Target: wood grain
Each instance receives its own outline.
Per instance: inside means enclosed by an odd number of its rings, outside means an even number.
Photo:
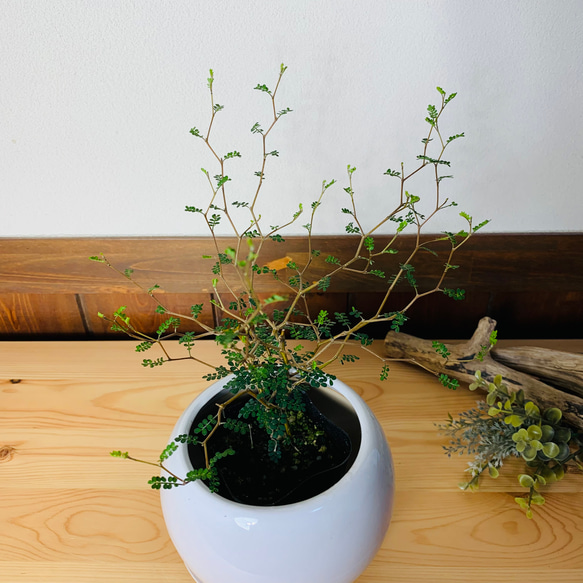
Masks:
[[[161,285],[160,296],[180,312],[194,303],[204,303],[207,307],[203,315],[204,322],[212,322],[211,297],[212,261],[201,259],[209,250],[209,238],[164,237],[136,238],[96,238],[0,239],[0,340],[25,339],[106,339],[118,337],[96,316],[97,310],[106,313],[126,304],[147,333],[156,331],[158,318],[149,299],[140,294],[137,287],[102,265],[89,261],[88,257],[102,252],[120,269],[133,268],[135,279],[147,288],[155,284]],[[435,295],[416,304],[410,312],[406,332],[423,337],[464,338],[481,317],[487,315],[498,321],[500,336],[516,338],[576,338],[583,319],[583,272],[575,267],[583,264],[583,233],[535,234],[513,233],[488,235],[479,233],[466,244],[456,260],[461,268],[449,271],[446,286],[466,289],[466,301],[457,302]],[[328,291],[338,298],[337,304],[371,311],[377,308],[376,299],[386,288],[385,281],[377,277],[365,278],[346,272],[335,280]],[[262,255],[266,264],[275,266],[283,279],[291,275],[285,266],[290,259],[301,265],[307,258],[305,237],[289,237],[283,245],[268,240]],[[324,259],[329,252],[342,259],[352,257],[356,237],[346,235],[333,237],[314,237],[314,247],[323,250],[310,272],[313,279],[323,275],[328,267]],[[420,289],[431,289],[442,270],[447,243],[435,245],[436,257],[429,253],[419,253],[414,262]],[[374,267],[393,274],[414,243],[413,236],[402,235],[396,244],[399,254],[380,257]],[[257,278],[256,289],[263,294],[281,293],[284,289],[270,274]],[[401,309],[410,288],[406,284],[397,288],[392,309]],[[378,339],[386,335],[386,328],[378,326],[369,330]],[[231,245],[233,241],[227,238],[219,240],[222,246]],[[388,238],[378,237],[377,247],[387,242]],[[314,294],[313,305],[321,305],[321,299]]]
[[[112,449],[127,449],[141,456],[157,457],[181,411],[207,384],[199,378],[205,367],[193,362],[180,362],[157,369],[143,369],[131,342],[0,342],[0,446],[15,447],[14,455],[0,464],[0,583],[95,583],[99,582],[192,583],[170,541],[162,520],[158,496],[144,484],[151,472],[147,466],[110,458],[106,453]],[[389,382],[378,381],[379,361],[365,352],[357,366],[336,366],[335,371],[364,398],[380,420],[391,446],[396,470],[396,494],[393,520],[380,552],[357,583],[469,583],[492,583],[559,580],[568,583],[581,582],[583,571],[583,475],[571,474],[548,491],[546,504],[538,510],[534,521],[529,521],[512,500],[522,491],[513,475],[484,481],[480,492],[473,494],[456,489],[468,461],[463,457],[448,459],[441,450],[446,442],[434,425],[475,404],[476,395],[463,389],[446,391],[432,375],[402,363],[392,363]],[[538,343],[556,350],[583,351],[582,340]],[[215,344],[202,342],[198,353],[209,360],[219,356]],[[382,354],[382,342],[373,347]],[[509,464],[518,471],[519,461]]]
[[[83,321],[83,317],[75,294],[60,294],[52,293],[44,294],[22,293],[0,293],[0,336],[24,337],[39,336],[45,334],[73,334],[84,335],[88,332]]]
[[[212,292],[210,269],[213,261],[200,258],[209,252],[210,239],[206,237],[133,237],[129,238],[86,238],[20,239],[0,238],[0,293],[76,293],[131,292],[132,285],[103,266],[87,260],[90,256],[103,252],[118,269],[132,268],[136,279],[148,287],[157,282],[168,293]],[[459,254],[460,269],[451,270],[448,276],[451,285],[484,290],[511,289],[520,292],[543,289],[551,292],[559,290],[583,291],[583,273],[574,267],[583,263],[583,233],[522,233],[480,234],[471,239]],[[321,275],[326,268],[325,256],[332,254],[343,260],[353,256],[356,236],[314,236],[314,248],[322,250],[322,255],[314,265],[314,277]],[[306,237],[288,237],[284,244],[267,241],[262,252],[265,264],[276,262],[287,256],[301,265],[307,257]],[[345,272],[337,281],[335,292],[357,291],[365,286],[368,291],[382,291],[385,287],[383,280],[373,276],[366,282],[359,276]],[[419,284],[429,283],[443,268],[443,257],[421,252],[415,259]],[[395,244],[399,254],[380,257],[375,266],[389,273],[401,262],[406,251],[414,246],[414,235],[401,235]],[[258,290],[270,291],[274,288],[271,276],[257,279]],[[434,244],[436,252],[447,251],[449,243]],[[390,240],[380,235],[376,240],[379,248]],[[225,247],[234,243],[232,239],[224,238],[219,241]]]

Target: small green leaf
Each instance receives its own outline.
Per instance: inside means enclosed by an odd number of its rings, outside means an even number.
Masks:
[[[494,405],[497,399],[497,396],[494,392],[490,392],[487,396],[486,401],[488,405]]]
[[[567,427],[559,427],[555,432],[555,437],[554,442],[563,442],[567,443],[571,440],[572,434],[571,430]]]
[[[288,299],[278,294],[274,294],[263,301],[264,304],[269,304],[278,302],[282,302],[287,300]]]
[[[535,425],[530,425],[527,430],[528,438],[531,440],[539,440],[542,436],[542,430],[539,426]]]
[[[540,437],[541,441],[545,442],[550,441],[552,440],[555,434],[555,432],[553,428],[549,425],[542,425],[541,430],[542,432],[542,436]]]
[[[560,409],[556,408],[548,408],[544,413],[544,417],[550,422],[554,424],[558,423],[562,417],[562,413]]]
[[[489,465],[488,467],[490,478],[491,476],[494,480],[495,479],[499,477],[499,472],[497,468],[492,465]]]
[[[531,445],[532,444],[527,444],[524,450],[521,454],[524,459],[528,462],[534,460],[537,456],[537,448]]]
[[[546,480],[543,476],[539,474],[535,474],[534,478],[535,477],[537,484],[542,486],[546,485]]]
[[[525,488],[530,488],[534,486],[534,480],[531,475],[525,474],[521,474],[518,476],[518,480],[521,486]]]
[[[523,422],[523,418],[518,415],[514,414],[513,415],[509,415],[504,418],[504,422],[507,424],[511,425],[514,427],[519,427],[521,426]]]
[[[552,442],[545,442],[542,447],[542,451],[546,456],[550,458],[554,458],[558,456],[560,451],[559,447],[556,443]]]
[[[541,415],[540,414],[540,410],[537,405],[535,405],[532,401],[528,401],[525,405],[525,410],[528,415],[532,417]]]

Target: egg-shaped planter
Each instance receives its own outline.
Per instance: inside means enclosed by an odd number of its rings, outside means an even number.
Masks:
[[[363,400],[348,385],[336,380],[331,388],[321,389],[317,404],[322,413],[348,433],[354,445],[353,460],[348,470],[330,487],[323,492],[305,500],[279,506],[255,506],[234,502],[210,491],[205,484],[198,481],[168,490],[161,490],[162,510],[170,537],[190,573],[198,583],[352,583],[363,571],[378,551],[390,522],[394,489],[394,475],[391,454],[384,434],[376,418]],[[212,385],[197,397],[184,412],[175,426],[172,436],[189,433],[195,417],[202,407],[219,396],[227,380],[222,380]],[[186,447],[181,447],[164,463],[169,470],[180,477],[193,469]]]

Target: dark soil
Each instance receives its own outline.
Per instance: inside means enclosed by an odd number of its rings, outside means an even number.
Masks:
[[[348,434],[322,414],[307,396],[306,411],[297,422],[290,426],[294,444],[286,447],[278,443],[281,453],[280,461],[272,461],[267,452],[269,437],[262,429],[253,426],[250,433],[242,435],[221,426],[208,442],[209,457],[228,448],[235,450],[235,454],[221,459],[217,464],[220,481],[219,494],[225,498],[245,504],[267,506],[290,504],[312,497],[328,489],[342,477],[353,462],[355,455],[351,455],[354,446],[357,450],[359,444],[353,445]],[[189,445],[187,450],[194,468],[205,467],[203,447]],[[249,397],[242,397],[226,407],[224,412],[225,418],[237,419],[239,411]],[[214,401],[204,406],[194,420],[191,431],[208,415],[217,413]],[[226,393],[224,401],[233,395]]]

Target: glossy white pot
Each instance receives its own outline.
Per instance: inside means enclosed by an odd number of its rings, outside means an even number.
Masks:
[[[352,583],[363,571],[379,549],[390,521],[394,489],[394,476],[391,456],[384,433],[375,417],[363,400],[344,383],[336,380],[332,389],[326,389],[337,403],[341,401],[345,416],[351,417],[353,427],[360,425],[360,444],[352,466],[338,482],[323,493],[303,501],[287,505],[266,507],[240,504],[211,493],[203,483],[196,482],[169,490],[161,490],[162,509],[170,537],[192,576],[199,583]],[[226,380],[212,385],[194,400],[176,423],[172,436],[188,433],[198,410],[220,393]],[[182,477],[192,469],[186,447],[181,447],[165,463],[170,471]]]

